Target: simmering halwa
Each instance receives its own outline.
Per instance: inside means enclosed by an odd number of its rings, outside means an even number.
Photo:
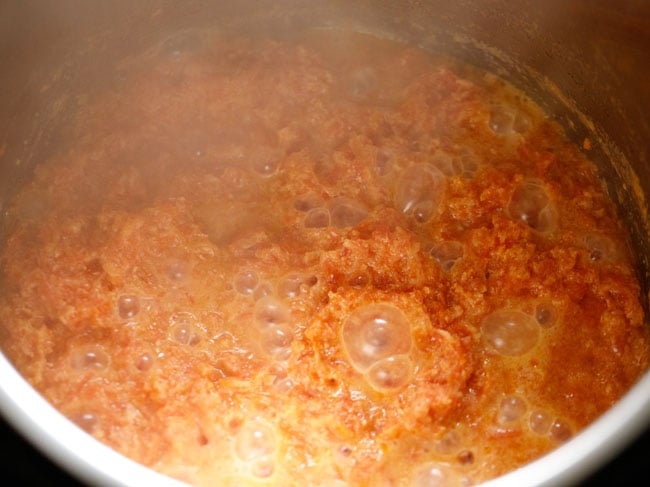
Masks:
[[[619,221],[592,164],[532,102],[497,79],[401,44],[359,35],[312,33],[297,41],[228,38],[204,32],[185,32],[118,66],[113,90],[79,102],[76,124],[58,154],[38,164],[33,181],[21,190],[8,211],[0,311],[0,344],[17,368],[54,406],[101,442],[162,473],[198,485],[428,486],[476,484],[527,463],[567,440],[609,408],[647,370],[649,343],[638,286]]]

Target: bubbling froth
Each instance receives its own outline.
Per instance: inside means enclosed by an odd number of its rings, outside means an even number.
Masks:
[[[410,326],[403,312],[394,306],[386,303],[380,303],[361,307],[352,312],[343,324],[342,331],[342,341],[347,354],[355,368],[361,372],[366,372],[378,361],[396,355],[406,354],[410,351],[411,343]]]

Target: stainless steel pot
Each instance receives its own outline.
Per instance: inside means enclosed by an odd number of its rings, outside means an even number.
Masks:
[[[276,34],[311,26],[361,30],[398,38],[443,52],[493,71],[527,92],[564,126],[577,143],[590,140],[589,156],[598,163],[601,174],[631,233],[630,244],[635,253],[647,313],[650,284],[650,116],[650,3],[643,0],[582,0],[382,1],[360,0],[356,2],[293,0],[275,2],[247,1],[228,2],[151,0],[147,2],[79,0],[4,0],[0,8],[0,210],[42,157],[63,149],[61,141],[77,105],[95,91],[110,86],[115,64],[126,55],[187,28],[214,28]],[[87,483],[107,485],[163,485],[171,481],[125,459],[74,428],[29,387],[0,354],[0,409],[12,426],[57,463]],[[562,485],[580,482],[626,446],[650,424],[650,374],[646,374],[634,389],[593,425],[551,454],[489,484],[508,485]]]

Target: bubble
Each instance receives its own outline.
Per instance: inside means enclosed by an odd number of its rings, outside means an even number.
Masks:
[[[290,298],[294,298],[298,296],[301,291],[301,287],[303,283],[303,276],[299,274],[290,274],[283,277],[280,281],[278,285],[278,294],[282,297]]]
[[[144,372],[148,370],[152,367],[155,360],[154,355],[148,352],[144,352],[138,356],[135,362],[135,367],[139,370]]]
[[[497,352],[503,355],[510,356],[516,356],[524,354],[535,346],[539,337],[539,327],[532,317],[522,312],[511,310],[498,310],[485,317],[481,323],[480,328],[483,337],[492,348]]]
[[[188,266],[186,263],[180,261],[176,261],[171,263],[167,267],[167,276],[171,279],[175,281],[180,281],[186,279],[189,273]]]
[[[468,148],[464,148],[461,152],[459,159],[461,168],[461,172],[464,177],[469,179],[474,177],[480,165],[480,161],[478,157],[474,151]]]
[[[417,469],[414,477],[411,483],[411,487],[448,487],[462,485],[463,480],[458,472],[454,470],[448,465],[440,463],[428,463],[421,466]]]
[[[412,210],[413,218],[419,223],[424,223],[431,219],[433,216],[435,209],[433,201],[427,200],[415,204]]]
[[[254,271],[250,270],[245,270],[238,273],[234,278],[233,283],[235,290],[241,294],[246,295],[252,295],[257,287],[258,281],[258,276]]]
[[[259,284],[255,289],[253,293],[253,298],[257,301],[267,296],[271,296],[273,294],[273,290],[272,285],[268,282],[264,281]]]
[[[522,183],[516,188],[512,196],[508,207],[508,211],[511,218],[520,220],[527,224],[530,228],[542,233],[552,232],[557,226],[557,216],[549,197],[541,183],[531,180]]]
[[[436,167],[429,165],[418,164],[409,167],[401,173],[397,181],[394,197],[394,203],[397,208],[405,213],[409,214],[414,212],[417,219],[421,222],[430,219],[442,200],[445,188],[445,183],[444,176]]]
[[[469,179],[473,177],[478,169],[479,165],[479,160],[476,154],[472,149],[463,147],[458,155],[452,155],[446,152],[439,151],[434,154],[431,163],[445,176],[449,177],[462,176]]]
[[[395,355],[405,354],[409,352],[411,347],[411,340],[410,327],[404,314],[401,310],[387,303],[380,303],[361,307],[352,312],[343,324],[342,331],[342,339],[344,347],[352,363],[359,371],[364,372],[370,368],[377,361]]]
[[[515,113],[511,108],[503,105],[497,105],[491,110],[489,118],[489,126],[493,133],[500,135],[508,135],[512,133]]]
[[[595,262],[597,261],[606,260],[613,261],[617,259],[618,255],[615,245],[612,240],[605,236],[596,234],[588,234],[582,237],[582,241],[589,252],[589,256],[590,260]]]
[[[522,112],[518,111],[515,116],[512,127],[515,132],[522,134],[526,132],[530,129],[531,122],[530,117]]]
[[[289,326],[282,324],[284,325],[276,325],[268,327],[262,330],[260,340],[260,344],[263,350],[271,356],[278,359],[283,360],[288,357],[290,351],[290,347],[293,340],[293,333]]]
[[[442,173],[448,177],[453,177],[459,174],[461,170],[458,163],[459,161],[450,154],[446,152],[436,152],[433,157],[431,163]]]
[[[125,319],[131,319],[135,317],[140,310],[140,303],[138,297],[135,295],[126,294],[128,295],[120,295],[117,302],[118,312],[120,318]]]
[[[237,457],[241,460],[247,462],[257,461],[265,459],[274,453],[276,449],[276,440],[274,430],[267,424],[258,420],[253,420],[245,423],[237,433],[235,437],[235,443],[234,447]]]
[[[170,336],[172,340],[178,343],[184,345],[195,346],[201,341],[201,337],[194,326],[188,323],[178,323],[171,329]]]
[[[330,215],[331,225],[340,228],[354,227],[366,218],[369,212],[359,203],[350,199],[341,197],[329,201],[327,205]]]
[[[298,296],[305,287],[312,286],[317,282],[316,276],[310,275],[310,276],[300,273],[292,273],[283,277],[278,284],[278,295],[284,298],[294,298]]]
[[[408,356],[403,355],[393,356],[375,362],[369,369],[366,374],[366,379],[371,386],[376,390],[380,392],[387,392],[401,388],[410,381],[412,373],[412,364]]]
[[[529,420],[529,424],[530,430],[539,435],[545,435],[549,433],[553,419],[551,415],[547,412],[542,410],[535,410],[537,411],[532,411]]]
[[[534,315],[536,320],[539,325],[546,328],[551,327],[557,322],[558,318],[558,313],[556,307],[550,302],[543,302],[536,305]]]
[[[330,212],[325,208],[314,208],[307,212],[304,218],[303,223],[306,228],[322,228],[326,227],[330,225]]]
[[[497,421],[501,424],[508,424],[519,420],[525,413],[527,409],[526,402],[521,398],[517,396],[507,396],[502,399],[499,408],[497,416]]]
[[[93,370],[100,371],[109,367],[111,360],[107,352],[99,345],[86,345],[73,350],[71,357],[71,365],[74,369],[81,370]]]
[[[265,328],[273,326],[279,326],[288,323],[290,318],[290,312],[288,307],[278,299],[271,296],[267,296],[258,300],[255,305],[254,316],[257,323],[260,328]]]
[[[91,434],[96,427],[98,423],[98,419],[95,413],[87,411],[73,415],[69,419],[74,423],[80,428],[86,432]]]
[[[432,257],[435,258],[443,270],[450,271],[456,261],[462,258],[464,254],[464,248],[463,244],[457,241],[446,241],[432,246],[429,252]]]
[[[451,430],[444,435],[438,442],[436,445],[436,450],[443,454],[452,454],[456,452],[460,449],[461,445],[461,437],[459,433],[455,430]]]
[[[557,419],[551,424],[549,432],[550,436],[555,440],[559,442],[566,442],[573,436],[573,432],[571,426],[563,420]]]
[[[319,208],[324,205],[323,199],[315,193],[310,192],[303,195],[295,199],[294,205],[295,209],[301,212],[307,212],[313,209]]]
[[[280,164],[280,159],[278,154],[271,150],[265,150],[259,146],[250,156],[249,163],[254,171],[261,176],[265,177],[269,177],[276,172]]]
[[[202,338],[202,329],[197,326],[197,321],[193,314],[188,312],[178,312],[170,316],[170,323],[171,327],[169,331],[169,338],[179,344],[191,346],[195,346],[201,342]]]

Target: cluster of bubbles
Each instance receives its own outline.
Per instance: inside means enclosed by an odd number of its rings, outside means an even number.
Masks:
[[[541,409],[529,409],[527,402],[522,398],[516,395],[510,395],[502,398],[497,413],[497,423],[502,426],[508,427],[519,424],[521,422],[525,422],[528,430],[536,435],[547,436],[558,442],[564,442],[571,438],[573,431],[570,425],[562,419],[556,417],[548,411]]]
[[[260,279],[256,272],[252,270],[243,270],[233,277],[233,287],[240,294],[253,297],[255,301],[253,313],[254,325],[259,337],[259,345],[263,352],[272,357],[279,360],[286,360],[290,353],[290,348],[294,338],[294,329],[290,308],[285,301],[296,298],[308,288],[316,284],[317,276],[296,272],[287,274],[278,280],[274,289],[271,283]]]
[[[480,164],[479,158],[472,149],[465,147],[460,150],[459,155],[453,155],[446,152],[437,152],[432,159],[432,164],[442,172],[445,176],[450,177],[461,176],[469,180],[474,177]]]
[[[557,228],[557,213],[545,188],[542,182],[534,179],[530,179],[524,181],[516,188],[511,197],[508,207],[508,212],[511,218],[522,221],[535,231],[542,233],[549,233],[553,231]]]
[[[239,460],[247,464],[252,475],[259,478],[267,478],[274,474],[275,466],[275,456],[277,449],[277,442],[275,433],[272,427],[267,423],[257,419],[246,421],[236,434],[234,438],[233,448],[235,457]]]
[[[405,315],[399,308],[387,303],[377,303],[358,308],[349,315],[342,326],[341,337],[345,352],[354,368],[364,376],[369,385],[379,392],[389,392],[400,388],[410,381],[413,370],[413,365],[409,356],[411,348],[411,339],[410,326]]]
[[[520,356],[532,349],[538,342],[540,334],[540,327],[547,328],[552,326],[558,321],[558,311],[551,302],[543,301],[537,304],[532,315],[519,310],[509,309],[499,309],[484,317],[480,325],[481,335],[494,351],[505,356]]]
[[[143,311],[146,310],[149,304],[150,298],[142,298],[134,294],[121,294],[117,299],[117,315],[124,323],[136,323]],[[175,341],[185,344],[196,345],[200,340],[200,332],[194,332],[191,322],[193,317],[190,315],[184,318],[182,314],[170,317],[171,327],[170,338]],[[156,355],[150,350],[142,350],[135,358],[134,365],[136,369],[142,372],[150,370],[156,361]],[[178,266],[173,266],[174,273],[169,276],[173,278],[178,270]]]
[[[356,226],[368,216],[368,211],[363,204],[355,200],[344,197],[340,197],[334,198],[326,202],[315,194],[309,193],[296,200],[295,204],[295,208],[305,213],[303,223],[306,228],[322,228],[332,226],[338,228],[348,228]]]
[[[288,358],[294,335],[291,323],[291,316],[289,307],[282,301],[272,296],[265,296],[256,302],[254,310],[254,319],[260,338],[260,345],[263,351],[272,357],[280,360],[284,360]]]

